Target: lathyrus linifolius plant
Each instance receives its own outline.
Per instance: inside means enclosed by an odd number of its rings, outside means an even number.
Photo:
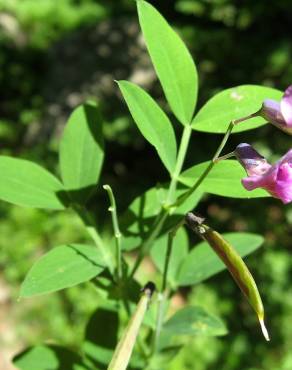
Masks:
[[[273,166],[248,144],[239,144],[232,153],[221,155],[230,134],[258,128],[268,121],[287,133],[291,133],[291,86],[287,89],[280,103],[282,92],[272,88],[253,85],[242,85],[222,91],[209,100],[199,111],[195,113],[198,88],[198,78],[195,64],[185,44],[157,10],[145,1],[137,1],[140,25],[149,54],[169,107],[182,129],[178,140],[168,116],[145,90],[131,82],[118,80],[118,85],[133,118],[144,138],[152,145],[169,175],[169,182],[159,186],[155,184],[145,193],[133,200],[125,214],[119,216],[113,192],[109,184],[103,186],[108,195],[113,228],[113,243],[107,243],[87,207],[92,194],[103,181],[100,176],[104,158],[102,122],[97,104],[89,103],[79,106],[70,116],[60,143],[59,158],[60,178],[34,163],[22,159],[0,156],[0,196],[2,200],[21,206],[41,208],[65,213],[68,208],[74,209],[93,241],[87,245],[68,241],[67,245],[56,246],[34,263],[22,284],[20,290],[20,299],[35,299],[38,295],[51,293],[82,283],[89,282],[95,285],[99,304],[86,326],[83,345],[77,352],[60,346],[47,344],[30,348],[17,356],[14,361],[18,369],[41,368],[108,369],[142,368],[153,369],[167,368],[169,361],[187,342],[189,337],[202,335],[217,336],[228,334],[226,328],[220,319],[199,306],[186,306],[170,316],[168,310],[170,298],[180,287],[198,284],[227,267],[233,277],[258,315],[265,338],[269,339],[264,324],[263,305],[255,283],[242,258],[262,245],[263,237],[250,233],[228,233],[222,235],[204,223],[203,219],[189,212],[197,207],[204,193],[236,198],[239,202],[247,198],[273,196],[288,204],[292,199],[292,185],[291,150]],[[205,163],[195,163],[191,168],[183,169],[190,139],[197,132],[224,134],[218,148]],[[152,283],[146,285],[139,300],[139,290],[146,282],[137,280],[137,273],[145,256],[151,257],[159,273],[157,294],[150,298],[155,288]],[[191,249],[184,222],[205,240]],[[128,263],[123,254],[136,250],[135,263]],[[244,177],[244,169],[249,177]]]

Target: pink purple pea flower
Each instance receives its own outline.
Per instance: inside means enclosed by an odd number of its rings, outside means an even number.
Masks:
[[[292,134],[292,85],[290,85],[285,91],[283,96],[280,102],[275,101],[270,99],[264,101],[261,109],[259,112],[260,115],[268,121],[283,131],[289,134]]]
[[[292,148],[278,161],[272,165],[268,163],[266,159],[257,152],[250,144],[243,143],[238,145],[234,152],[235,155],[241,164],[246,170],[248,177],[243,178],[242,181],[244,188],[250,191],[259,188],[263,188],[274,197],[280,199],[285,204],[286,204],[292,201]]]

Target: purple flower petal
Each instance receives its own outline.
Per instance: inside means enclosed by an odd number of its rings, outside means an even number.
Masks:
[[[286,204],[292,201],[292,165],[288,163],[283,163],[280,167],[278,171],[277,181],[275,191],[277,195],[278,199],[279,198]]]
[[[241,180],[242,184],[246,190],[250,191],[262,186],[261,185],[260,183],[261,177],[259,176],[250,176],[252,177],[248,177],[244,178]]]
[[[264,101],[260,110],[258,113],[259,115],[275,126],[285,132],[292,135],[292,84],[285,91],[285,92],[280,103],[276,101],[268,99]]]
[[[273,100],[267,99],[263,102],[261,113],[263,117],[264,118],[270,122],[277,125],[278,124],[283,125],[287,124],[286,123],[281,111],[281,106],[279,102]]]
[[[276,118],[277,115],[281,112],[280,107],[280,103],[271,99],[265,99],[263,103],[263,107],[273,116]]]
[[[280,106],[281,112],[287,125],[292,127],[292,85],[290,85],[285,91],[284,95],[281,101]]]

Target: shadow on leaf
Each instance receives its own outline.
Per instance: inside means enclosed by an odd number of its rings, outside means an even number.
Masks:
[[[83,364],[82,359],[80,355],[64,347],[53,345],[39,345],[41,346],[32,347],[28,348],[13,358],[13,362],[16,367],[21,370],[64,370],[62,369],[71,370],[90,370],[87,366]]]
[[[99,369],[106,369],[106,365],[110,362],[115,347],[117,343],[117,338],[119,322],[118,314],[116,311],[103,308],[98,308],[92,315],[86,327],[85,333],[85,337],[83,345],[83,350],[85,355],[92,364]]]

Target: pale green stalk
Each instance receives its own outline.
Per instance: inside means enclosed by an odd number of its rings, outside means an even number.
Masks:
[[[171,202],[172,204],[173,200],[175,193],[179,175],[180,175],[185,158],[192,131],[192,126],[188,125],[184,127],[184,128],[178,153],[178,154],[174,171],[171,177],[171,180],[166,201],[166,208]]]
[[[110,370],[125,370],[127,367],[130,360],[133,349],[144,317],[150,302],[150,300],[155,288],[153,283],[148,283],[143,290],[143,294],[138,303],[136,309],[127,326],[115,350],[111,361],[107,369]]]
[[[115,200],[113,192],[110,186],[108,185],[104,185],[103,188],[107,191],[109,198],[110,202],[110,206],[108,209],[111,214],[115,240],[116,246],[116,262],[117,278],[119,281],[122,277],[121,254],[121,239],[122,235],[120,231],[118,220],[116,203]]]
[[[75,204],[73,208],[83,222],[84,225],[88,233],[100,251],[103,257],[105,263],[111,273],[115,272],[114,271],[114,267],[113,264],[112,257],[109,251],[105,246],[102,239],[99,234],[96,227],[95,223],[92,217],[84,207]]]

